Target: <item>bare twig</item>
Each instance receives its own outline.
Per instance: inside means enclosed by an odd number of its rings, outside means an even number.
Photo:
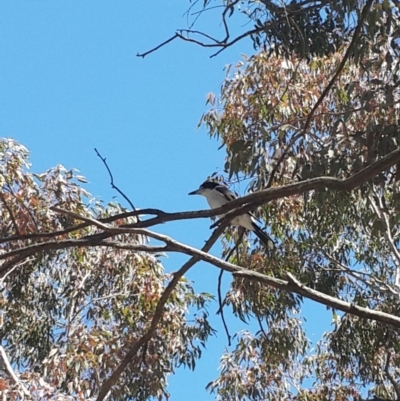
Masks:
[[[176,34],[171,37],[157,46],[153,48],[146,52],[142,53],[137,53],[136,57],[141,57],[143,58],[157,50],[169,43],[178,38],[179,36],[180,35]]]
[[[263,334],[266,339],[267,337],[267,335],[262,325],[262,322],[260,316],[257,314],[255,314],[256,318],[258,322],[261,333]]]
[[[240,0],[236,0],[229,2],[224,6],[224,10],[221,15],[222,23],[224,30],[225,37],[220,40],[212,37],[204,32],[192,30],[193,23],[189,29],[178,29],[176,34],[156,47],[142,54],[136,54],[140,57],[144,57],[177,38],[177,37],[185,41],[191,42],[206,48],[218,48],[220,49],[209,57],[214,57],[229,47],[247,37],[258,34],[265,33],[271,28],[278,25],[283,22],[289,20],[293,22],[293,17],[298,14],[304,12],[308,12],[313,9],[318,9],[328,2],[327,0],[323,1],[319,4],[309,5],[313,2],[309,0],[300,3],[296,3],[295,7],[287,7],[283,16],[267,21],[260,25],[239,35],[230,41],[229,42],[230,34],[229,27],[227,21],[228,14]],[[182,35],[182,31],[189,35],[194,34],[204,37],[212,42],[208,43]],[[281,10],[283,11],[283,8],[275,7],[274,11]],[[204,11],[204,9],[198,12],[200,13]],[[272,3],[269,8],[272,8]],[[308,5],[310,7],[303,7]]]
[[[227,335],[228,341],[228,346],[231,346],[231,338],[225,318],[224,314],[223,307],[226,301],[222,299],[222,293],[221,289],[222,283],[223,270],[221,270],[218,279],[217,291],[219,308],[216,313],[217,314],[221,314],[221,317],[225,331]],[[235,250],[237,250],[240,243],[243,237],[244,233],[244,229],[240,231],[239,237],[234,246],[229,252],[225,258],[225,261],[229,261],[230,258]]]
[[[218,300],[219,308],[217,312],[217,314],[221,314],[221,319],[227,336],[228,342],[228,346],[231,346],[231,336],[228,329],[224,314],[223,308],[224,304],[224,300],[222,298],[222,293],[221,288],[222,282],[222,278],[224,271],[225,270],[221,270],[218,277],[218,283],[217,288]]]
[[[216,43],[212,43],[208,44],[188,37],[186,37],[178,33],[177,34],[179,38],[185,41],[194,43],[202,47],[207,47],[205,48],[212,47],[219,47],[220,49],[216,52],[211,55],[210,58],[216,57],[218,55],[223,51],[246,37],[253,35],[260,32],[264,30],[264,28],[255,28],[253,29],[248,31],[240,35],[233,39],[229,42],[226,43],[217,41]]]
[[[223,306],[225,305],[225,301],[222,301],[221,285],[222,275],[223,274],[220,274],[218,280],[218,285],[217,290],[218,294],[219,308],[216,313],[217,314],[223,313]],[[230,250],[228,254],[224,259],[225,261],[229,261],[230,258],[235,250],[237,251],[239,243],[242,241],[245,231],[246,230],[242,229],[241,228],[238,240],[236,242],[234,247]]]
[[[136,209],[130,199],[126,196],[124,192],[117,187],[114,183],[114,180],[113,175],[110,169],[106,160],[107,159],[101,156],[101,155],[95,147],[94,149],[97,155],[102,161],[106,168],[109,174],[111,182],[110,180],[110,183],[111,187],[117,191],[129,204],[130,205],[132,210],[135,211]]]

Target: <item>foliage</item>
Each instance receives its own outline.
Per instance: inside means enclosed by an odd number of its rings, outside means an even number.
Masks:
[[[398,36],[399,20],[384,13],[398,16],[398,8],[387,9],[387,4],[375,2],[362,31],[361,39],[348,63],[341,67],[344,52],[335,52],[336,45],[328,51],[306,48],[307,58],[293,43],[276,55],[262,51],[229,67],[219,98],[211,93],[206,100],[212,107],[200,120],[212,136],[218,138],[226,149],[225,174],[232,183],[245,183],[249,192],[324,176],[348,178],[400,146],[400,73]],[[266,324],[255,336],[246,336],[238,341],[235,350],[223,356],[221,377],[209,385],[221,399],[291,399],[295,400],[356,399],[367,393],[390,399],[400,399],[399,366],[400,330],[332,310],[334,327],[324,335],[316,348],[310,348],[301,326],[301,301],[276,300],[276,290],[260,286],[256,290],[248,282],[236,280],[226,298],[237,315],[246,319],[252,315]],[[285,277],[286,271],[295,274],[303,284],[339,299],[399,316],[400,253],[398,249],[400,193],[395,169],[389,169],[355,191],[345,194],[324,190],[277,200],[266,205],[258,212],[279,242],[273,256],[260,258],[257,248],[249,253],[249,247],[239,247],[236,258],[240,265],[277,277]],[[290,342],[290,354],[286,353],[287,342],[283,333],[276,331],[276,325],[290,328],[291,337],[303,339]],[[340,73],[328,92],[324,93],[340,67]],[[315,47],[325,37],[316,32]],[[341,14],[349,11],[345,3],[341,1]],[[253,3],[253,7],[263,8],[268,2]],[[368,51],[359,51],[368,42]],[[384,31],[378,27],[381,23],[386,25]],[[329,2],[333,8],[340,2]],[[298,314],[294,321],[291,313]],[[372,27],[372,20],[379,22]]]
[[[0,308],[2,319],[0,330],[1,343],[14,367],[18,370],[26,388],[39,399],[87,399],[95,395],[100,385],[120,362],[130,345],[138,340],[148,329],[157,303],[170,276],[164,270],[159,257],[143,252],[133,252],[108,246],[81,247],[77,239],[97,233],[98,228],[86,227],[68,233],[68,228],[76,223],[70,218],[54,212],[50,207],[58,205],[84,216],[103,219],[124,212],[119,204],[111,204],[104,207],[84,190],[78,182],[86,181],[73,170],[68,171],[60,165],[41,174],[30,173],[26,148],[12,140],[1,140],[0,145],[1,206],[0,210],[1,254],[11,251],[30,247],[48,242],[46,234],[58,232],[53,241],[70,240],[72,246],[65,249],[44,251],[22,261],[6,271],[2,270]],[[167,397],[167,376],[182,364],[194,369],[206,340],[213,331],[208,322],[205,308],[210,296],[195,293],[190,282],[182,279],[175,289],[174,295],[167,303],[160,327],[143,352],[139,352],[112,393],[115,400]],[[0,378],[0,390],[9,400],[20,399],[21,390],[7,375]],[[144,236],[123,234],[113,238],[123,244],[144,244],[148,241]],[[187,318],[188,309],[198,312],[191,324]],[[119,224],[135,222],[136,217],[119,220]]]
[[[362,16],[363,7],[368,7],[368,12],[361,36],[354,57],[361,57],[367,54],[388,37],[396,38],[399,34],[398,30],[393,30],[393,22],[399,15],[398,8],[399,4],[397,0],[392,1],[388,0],[379,1],[367,0],[329,0],[280,1],[262,0],[258,1],[248,0],[191,0],[187,15],[189,23],[188,29],[180,29],[173,39],[177,38],[213,49],[218,49],[212,56],[216,55],[227,48],[245,39],[250,38],[256,51],[265,50],[286,56],[296,54],[302,58],[309,60],[314,56],[326,56],[331,55],[348,44],[349,38],[354,32],[358,22]],[[200,24],[203,17],[222,27],[224,32],[221,37],[215,37],[209,32],[204,32],[196,28],[196,24]],[[138,56],[147,56],[148,52]]]
[[[400,254],[399,250],[400,164],[398,159],[350,192],[327,190],[325,177],[345,180],[363,173],[400,148],[400,95],[399,2],[350,0],[289,2],[193,0],[192,6],[200,6],[200,14],[220,10],[225,37],[222,41],[196,30],[184,30],[143,56],[178,38],[222,50],[249,36],[257,53],[229,67],[219,96],[208,95],[210,110],[203,115],[201,122],[226,150],[225,168],[221,178],[230,184],[246,183],[246,190],[264,195],[263,205],[256,212],[276,241],[275,250],[267,250],[234,228],[227,228],[222,239],[224,261],[207,253],[226,227],[221,223],[200,251],[146,229],[154,225],[178,219],[216,216],[208,212],[168,213],[154,210],[126,212],[119,204],[102,205],[83,190],[84,178],[60,166],[34,176],[29,170],[27,149],[12,140],[0,141],[0,222],[1,348],[13,363],[0,378],[0,391],[10,399],[20,399],[27,392],[41,399],[104,399],[109,389],[113,400],[167,398],[167,377],[180,364],[193,368],[213,330],[207,319],[208,294],[197,294],[183,275],[201,259],[234,273],[230,288],[221,301],[221,313],[231,312],[235,317],[258,327],[233,334],[234,346],[222,354],[220,376],[206,386],[221,400],[360,400],[366,398],[400,400],[400,323]],[[327,305],[333,322],[318,343],[313,345],[305,328],[304,297]],[[193,257],[173,275],[166,274],[160,261],[164,251],[181,252]],[[252,26],[232,39],[230,25],[239,12]],[[292,196],[277,196],[274,189],[295,188]],[[241,204],[249,210],[256,204],[245,198]],[[148,237],[164,242],[163,246],[149,244]],[[310,192],[301,185],[319,181]],[[369,312],[370,320],[360,313],[360,306]],[[195,313],[192,322],[187,315],[189,309]],[[140,221],[137,216],[155,215]]]

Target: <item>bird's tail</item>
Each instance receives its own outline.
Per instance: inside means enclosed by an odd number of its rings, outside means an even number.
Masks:
[[[254,229],[254,232],[257,236],[265,245],[267,249],[270,249],[274,247],[275,243],[268,234],[263,231],[257,224],[255,224],[253,225]]]

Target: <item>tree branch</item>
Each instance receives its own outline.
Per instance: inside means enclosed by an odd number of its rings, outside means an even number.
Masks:
[[[314,190],[329,189],[337,191],[350,191],[362,185],[383,171],[396,164],[400,159],[400,148],[359,171],[346,179],[341,179],[333,177],[318,177],[280,187],[273,187],[252,193],[243,197],[238,198],[230,202],[218,209],[213,209],[219,215],[227,213],[224,218],[219,221],[221,222],[225,220],[231,221],[235,217],[256,208],[273,200],[300,194]]]
[[[17,236],[20,236],[20,234],[18,226],[14,215],[11,209],[8,205],[6,201],[3,193],[0,193],[0,199],[7,210],[9,214],[11,220],[14,227],[15,233],[16,231]]]
[[[198,211],[178,212],[169,213],[158,209],[150,208],[123,213],[96,221],[105,223],[136,216],[149,215],[156,215],[147,220],[132,224],[123,225],[119,227],[125,227],[146,228],[171,221],[205,218],[213,217],[231,212],[225,219],[233,217],[256,208],[261,205],[277,199],[300,194],[313,190],[330,189],[338,191],[350,191],[363,184],[378,174],[399,162],[400,160],[400,149],[397,149],[346,179],[340,179],[333,177],[319,177],[283,186],[270,188],[249,194],[232,201],[219,208]],[[45,238],[52,238],[64,235],[83,228],[87,227],[92,224],[86,222],[67,229],[50,233],[22,235],[20,236],[12,236],[0,239],[0,243],[19,240]],[[86,238],[95,238],[104,239],[108,237],[103,233],[85,237]],[[0,260],[8,257],[0,254]]]
[[[105,166],[107,170],[110,177],[110,183],[111,187],[117,191],[129,204],[130,205],[132,210],[135,211],[136,209],[132,202],[131,201],[125,194],[122,190],[121,190],[114,184],[114,180],[113,175],[110,169],[106,160],[107,159],[101,156],[101,155],[95,147],[94,149],[97,155],[101,160]]]
[[[149,329],[144,336],[143,336],[130,348],[125,357],[110,377],[104,382],[99,391],[97,401],[103,401],[112,387],[117,381],[126,367],[133,359],[142,346],[143,346],[149,342],[153,336],[162,317],[165,304],[179,281],[186,272],[202,258],[198,254],[194,253],[193,256],[174,274],[172,279],[166,288],[158,303]],[[199,254],[209,255],[205,252],[208,252],[222,233],[224,228],[222,225],[216,229],[201,250]],[[184,245],[184,249],[189,250],[188,248],[195,249]]]
[[[360,37],[361,31],[363,25],[374,0],[368,0],[365,6],[362,11],[356,28],[354,32],[353,37],[339,66],[337,70],[324,90],[313,107],[308,116],[303,129],[303,135],[309,127],[312,118],[314,114],[335,83],[352,53],[356,43]]]
[[[362,27],[370,9],[374,0],[368,0],[368,1],[363,9],[352,39],[347,49],[337,70],[334,75],[331,79],[314,105],[307,117],[303,128],[301,132],[297,135],[293,136],[286,148],[281,155],[271,173],[267,185],[267,189],[272,185],[274,177],[280,165],[286,156],[288,151],[294,144],[299,138],[305,135],[310,125],[312,119],[316,111],[330,91],[336,81],[340,75],[343,69],[349,58],[352,53],[356,43],[360,36]]]
[[[327,0],[320,1],[320,4],[309,5],[315,1],[313,0],[308,0],[300,3],[296,3],[294,7],[277,7],[276,5],[274,10],[276,14],[281,11],[282,16],[277,16],[277,18],[265,22],[261,25],[256,25],[256,27],[250,30],[246,31],[229,41],[230,33],[227,21],[228,13],[232,11],[235,5],[241,1],[235,0],[227,3],[221,16],[225,37],[221,40],[214,38],[203,32],[190,29],[178,29],[174,36],[173,36],[154,48],[142,54],[137,54],[138,57],[144,57],[164,46],[175,39],[178,38],[185,41],[194,43],[202,47],[209,48],[219,48],[219,50],[210,56],[211,58],[216,56],[223,51],[243,39],[250,36],[258,34],[266,33],[267,30],[272,28],[303,12],[308,12],[313,9],[320,9],[329,1]],[[182,35],[182,31],[189,35],[194,34],[207,38],[212,43],[208,43]],[[268,10],[268,8],[265,3],[264,4]]]
[[[35,253],[50,249],[57,250],[71,247],[94,246],[105,239],[117,234],[139,234],[146,235],[164,242],[165,236],[141,229],[170,221],[212,217],[217,215],[226,214],[226,216],[217,223],[227,227],[232,218],[252,210],[261,205],[280,198],[301,194],[308,191],[327,188],[338,191],[349,191],[363,184],[378,174],[400,161],[400,149],[397,149],[346,179],[340,179],[333,177],[319,177],[300,182],[279,187],[274,187],[259,191],[231,201],[220,208],[198,211],[171,213],[162,212],[155,209],[149,209],[156,217],[135,223],[118,227],[107,227],[99,221],[74,215],[76,218],[85,219],[85,224],[95,224],[106,232],[91,235],[78,239],[72,239],[53,241],[30,245],[0,255],[0,260],[16,257],[0,267],[0,274],[16,263]],[[122,214],[126,217],[144,214],[147,210],[139,210]],[[118,219],[121,215],[113,217],[114,221]]]
[[[317,302],[363,318],[375,320],[400,328],[400,318],[383,312],[373,310],[349,303],[310,288],[302,284],[291,274],[287,272],[287,280],[272,277],[229,263],[207,253],[219,237],[227,225],[227,221],[223,222],[214,232],[201,250],[192,247],[174,240],[167,236],[149,231],[141,228],[117,227],[110,227],[100,222],[56,207],[54,210],[95,225],[104,230],[110,235],[125,234],[141,234],[149,236],[165,243],[165,247],[150,247],[139,244],[110,243],[102,240],[85,239],[61,241],[34,245],[25,248],[23,255],[32,254],[32,249],[36,252],[48,249],[60,249],[72,246],[120,246],[126,249],[181,252],[192,257],[174,275],[164,292],[157,305],[149,330],[127,353],[124,359],[111,376],[102,386],[99,393],[98,401],[102,400],[143,345],[147,344],[154,334],[162,317],[165,304],[182,276],[195,264],[201,260],[209,263],[223,270],[228,271],[237,276],[251,279],[278,289],[298,294]],[[346,180],[333,180],[336,190],[338,181],[342,182],[339,187],[343,186],[343,181],[346,188],[357,183],[358,179],[351,178]],[[367,171],[371,172],[378,168],[369,166]],[[13,255],[20,250],[15,250],[8,253]],[[386,165],[381,160],[379,166]],[[276,190],[275,187],[265,191]]]
[[[153,48],[146,52],[139,54],[141,53],[137,53],[136,57],[140,57],[144,58],[148,55],[159,49],[164,46],[171,42],[179,37],[179,36],[177,33],[171,37],[157,46]]]
[[[0,244],[8,242],[15,241],[31,239],[52,238],[65,235],[70,233],[90,226],[92,223],[85,223],[79,224],[68,228],[64,230],[55,231],[47,233],[37,233],[22,235],[15,235],[8,237],[4,238],[0,238]],[[168,214],[159,209],[149,208],[145,208],[147,209],[136,210],[132,212],[126,212],[105,218],[98,219],[97,221],[105,223],[109,223],[118,220],[125,219],[131,217],[141,216],[148,215],[155,215],[158,217]]]
[[[384,370],[389,380],[393,387],[396,394],[397,400],[400,400],[400,386],[399,384],[392,375],[389,370],[390,364],[391,355],[391,351],[388,350],[387,352],[386,359],[385,368]]]
[[[5,367],[9,375],[15,384],[21,388],[25,396],[31,398],[31,394],[28,390],[19,379],[15,373],[9,361],[6,353],[3,347],[3,346],[0,345],[0,354],[3,361]]]
[[[370,202],[373,209],[378,218],[381,220],[384,225],[386,230],[385,235],[386,239],[388,242],[394,257],[394,265],[396,266],[395,285],[399,294],[400,289],[400,253],[397,248],[391,232],[390,222],[385,210],[382,200],[375,191],[375,195],[379,202],[379,209],[378,207],[373,198],[374,197],[369,197]]]
[[[317,302],[362,318],[374,320],[400,328],[400,317],[395,316],[380,311],[376,311],[347,302],[310,288],[304,285],[300,282],[291,274],[287,272],[287,280],[284,280],[266,275],[229,263],[207,253],[222,232],[222,225],[212,235],[202,250],[198,250],[187,245],[173,241],[178,251],[192,256],[192,258],[176,273],[164,292],[158,304],[149,329],[146,334],[139,339],[134,346],[132,346],[121,363],[100,389],[97,401],[102,401],[116,382],[128,364],[130,363],[142,346],[149,342],[154,334],[161,319],[164,306],[173,290],[181,277],[196,263],[200,260],[207,262],[217,267],[230,272],[237,276],[251,279],[278,289],[298,294]]]

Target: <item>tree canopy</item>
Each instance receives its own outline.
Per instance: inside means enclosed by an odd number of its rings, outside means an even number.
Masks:
[[[205,0],[192,2],[188,12],[197,24],[209,12],[221,15],[225,38],[217,39],[191,25],[141,57],[178,38],[220,51],[249,37],[256,51],[229,67],[219,95],[208,94],[208,108],[200,121],[226,150],[224,176],[210,175],[232,186],[245,183],[248,194],[216,210],[176,213],[153,209],[129,210],[114,202],[105,207],[83,189],[84,177],[59,165],[39,175],[30,171],[27,149],[14,140],[0,141],[0,268],[1,354],[4,374],[0,375],[0,391],[11,400],[34,396],[41,399],[168,399],[167,376],[182,364],[194,369],[213,331],[208,318],[208,305],[218,294],[198,293],[184,275],[195,264],[203,260],[233,275],[230,289],[219,298],[221,317],[229,313],[244,321],[256,321],[259,330],[227,334],[232,346],[221,357],[221,375],[206,386],[220,400],[400,400],[400,213],[400,104],[399,3],[395,1],[314,1],[294,2]],[[149,229],[175,220],[211,217],[228,213],[217,225],[201,251]],[[333,322],[315,347],[305,332],[302,309],[305,298],[327,306]],[[229,226],[230,217],[254,210],[276,242],[272,251],[236,228]],[[162,265],[162,254],[175,251],[192,256],[175,274],[166,274]],[[246,30],[232,37],[231,26],[237,16],[250,22]],[[218,257],[208,253],[215,242],[222,240],[223,253]],[[188,310],[194,311],[194,320],[188,318]]]

